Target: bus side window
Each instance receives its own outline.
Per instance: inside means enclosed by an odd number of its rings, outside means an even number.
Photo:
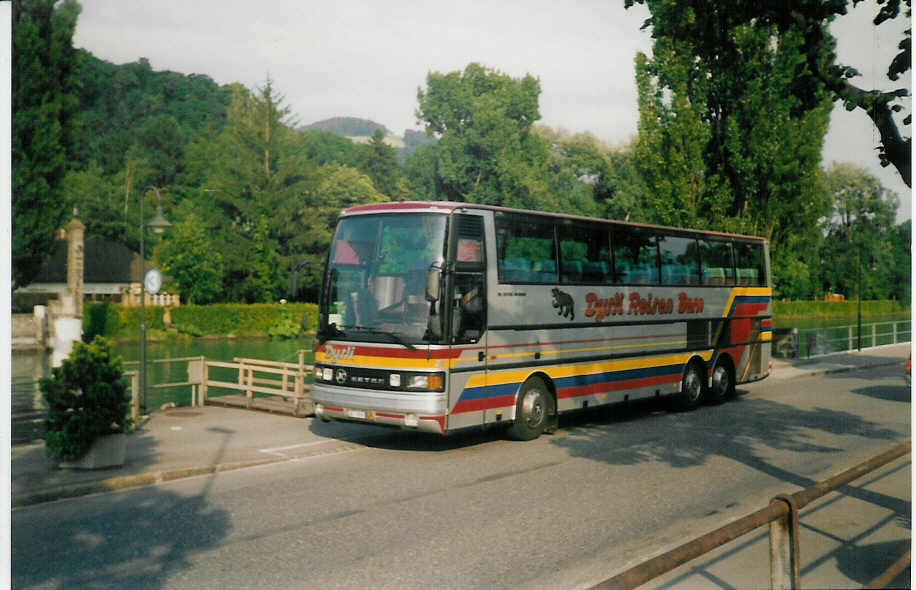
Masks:
[[[763,245],[756,243],[747,243],[735,242],[735,249],[736,271],[738,285],[766,286],[766,276],[764,266],[764,258]]]
[[[699,263],[696,239],[676,236],[665,236],[659,238],[659,246],[661,261],[662,282],[666,284],[679,285],[695,285],[699,283]]]
[[[734,285],[735,282],[731,243],[726,241],[700,239],[699,243],[703,285]]]
[[[643,231],[622,228],[614,231],[613,236],[613,253],[616,282],[627,284],[659,284],[658,249],[655,236]]]
[[[560,277],[562,283],[590,283],[601,284],[607,282],[610,277],[610,258],[608,244],[608,236],[605,228],[595,225],[577,225],[570,222],[563,222],[558,225],[558,235],[560,246],[560,260],[561,266]]]
[[[507,213],[496,216],[497,251],[498,255],[497,265],[499,281],[503,283],[557,283],[557,265],[553,223],[530,216]]]

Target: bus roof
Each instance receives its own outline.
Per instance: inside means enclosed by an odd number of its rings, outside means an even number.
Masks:
[[[407,211],[416,212],[423,210],[433,212],[451,212],[457,209],[476,210],[487,210],[496,212],[517,213],[578,221],[585,221],[601,223],[612,225],[676,232],[684,232],[714,236],[760,241],[767,241],[763,237],[714,231],[639,223],[608,219],[595,218],[558,213],[510,208],[497,206],[460,202],[446,201],[402,201],[394,202],[375,203],[351,207],[341,212],[341,216],[346,216],[370,213]]]

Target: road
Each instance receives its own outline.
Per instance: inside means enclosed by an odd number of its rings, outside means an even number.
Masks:
[[[737,399],[722,405],[679,414],[656,402],[567,417],[556,434],[528,442],[508,442],[497,432],[478,432],[443,438],[357,426],[353,431],[369,437],[365,443],[322,442],[322,448],[293,461],[125,491],[16,509],[11,515],[13,588],[202,588],[568,588],[589,586],[632,564],[761,507],[776,493],[798,490],[869,457],[910,436],[910,397],[897,368],[885,367],[858,372],[762,382],[740,388]],[[317,436],[331,431],[317,420],[309,426]]]

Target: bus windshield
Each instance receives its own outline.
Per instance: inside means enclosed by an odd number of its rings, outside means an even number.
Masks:
[[[432,335],[440,333],[432,324],[439,321],[435,315],[436,303],[427,301],[425,294],[426,276],[430,267],[443,265],[447,218],[445,214],[386,214],[345,217],[339,221],[331,246],[325,287],[321,304],[322,329],[327,337],[370,342],[393,342],[412,348],[412,343],[427,343],[440,337]]]

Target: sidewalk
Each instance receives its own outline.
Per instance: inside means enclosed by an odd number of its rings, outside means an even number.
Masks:
[[[902,363],[909,357],[911,348],[910,343],[893,344],[857,351],[836,353],[807,359],[795,359],[789,360],[772,358],[772,367],[769,379],[789,379],[797,377],[847,371],[872,367],[899,365],[900,378],[904,377]]]
[[[55,462],[46,457],[43,442],[13,446],[11,450],[11,484],[12,506],[17,507],[68,497],[114,490],[288,460],[310,455],[341,452],[361,448],[357,441],[369,428],[358,424],[330,423],[237,409],[208,406],[201,408],[179,408],[154,412],[128,440],[125,465],[121,468],[90,471],[58,469]],[[888,370],[899,371],[903,379],[903,362],[910,353],[909,343],[790,362],[774,360],[770,379],[782,379],[877,366],[888,366]]]

